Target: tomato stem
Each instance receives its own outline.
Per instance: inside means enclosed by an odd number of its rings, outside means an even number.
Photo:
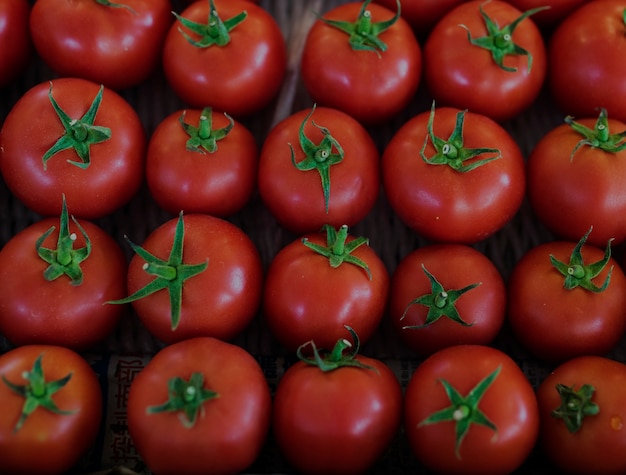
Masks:
[[[223,114],[229,121],[228,125],[220,129],[213,129],[212,108],[207,107],[202,110],[197,127],[193,126],[185,122],[186,111],[184,111],[179,118],[179,123],[189,138],[186,143],[186,150],[203,154],[216,152],[218,148],[218,142],[226,138],[233,128],[235,124],[234,119],[226,113]]]
[[[605,108],[601,108],[600,112],[593,129],[577,122],[570,116],[565,117],[565,122],[576,132],[584,137],[576,145],[572,151],[569,160],[573,160],[574,154],[583,146],[588,146],[594,148],[598,148],[609,153],[617,153],[626,149],[626,131],[613,134],[610,133],[608,123],[608,115]]]
[[[222,21],[215,7],[213,0],[209,0],[209,14],[207,23],[198,23],[185,18],[174,12],[173,13],[177,20],[186,28],[199,37],[198,41],[192,37],[179,27],[179,31],[190,44],[199,48],[207,48],[211,46],[216,46],[223,47],[230,43],[230,32],[238,25],[245,20],[247,16],[247,12],[243,11],[227,20]]]
[[[599,412],[599,406],[592,400],[595,388],[588,384],[584,384],[576,391],[573,386],[566,386],[562,384],[557,384],[556,389],[559,394],[561,401],[561,405],[552,411],[551,415],[556,418],[562,419],[570,433],[575,433],[581,429],[584,417],[589,416],[596,416]]]

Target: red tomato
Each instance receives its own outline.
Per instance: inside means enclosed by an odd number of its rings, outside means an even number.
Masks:
[[[622,474],[626,471],[626,433],[623,428],[626,418],[626,368],[623,363],[608,358],[597,356],[584,356],[569,360],[557,367],[543,380],[536,393],[540,412],[541,426],[539,442],[544,454],[551,463],[563,473],[615,475]]]
[[[513,5],[520,10],[524,11],[540,7],[550,7],[533,15],[533,21],[539,26],[547,29],[555,27],[557,25],[570,14],[583,4],[587,3],[592,0],[505,0],[509,3]]]
[[[405,391],[404,415],[406,432],[410,446],[419,461],[434,472],[462,474],[478,473],[486,475],[512,473],[525,461],[533,448],[539,433],[539,421],[537,403],[533,389],[526,377],[515,361],[501,351],[494,348],[480,345],[457,345],[439,351],[426,359],[414,372]]]
[[[3,473],[14,475],[60,475],[69,471],[93,444],[99,431],[102,413],[102,398],[98,378],[89,365],[80,355],[65,347],[44,345],[26,345],[8,351],[0,356],[0,399],[4,408],[0,412],[0,457]],[[49,408],[56,406],[55,411]]]
[[[401,4],[401,12],[402,16],[412,27],[419,37],[426,37],[437,22],[450,10],[456,6],[469,0],[403,0]],[[396,9],[396,0],[375,0],[375,2],[386,7],[391,10]]]
[[[504,322],[506,306],[506,285],[496,266],[482,253],[469,246],[453,244],[433,244],[416,249],[402,259],[395,270],[391,281],[388,314],[392,324],[405,344],[420,356],[427,356],[445,347],[457,344],[488,344],[494,340]]]
[[[525,194],[525,164],[521,150],[510,134],[494,121],[483,115],[451,108],[441,107],[417,115],[404,124],[395,134],[385,148],[382,159],[382,174],[384,190],[392,208],[407,225],[421,235],[433,241],[471,243],[483,240],[502,228],[517,213]]]
[[[160,207],[175,215],[182,210],[188,213],[203,213],[226,218],[240,210],[250,199],[256,187],[258,148],[254,136],[245,126],[226,115],[208,109],[177,111],[163,119],[153,133],[149,143],[146,164],[146,180],[153,198]]]
[[[590,2],[580,7],[563,21],[554,32],[549,43],[549,87],[553,100],[563,112],[580,118],[596,116],[599,108],[606,108],[610,116],[626,122],[626,84],[622,79],[626,74],[626,66],[622,60],[626,52],[626,45],[624,13],[626,6],[626,0],[604,0]]]
[[[515,336],[536,357],[551,361],[562,361],[579,355],[592,354],[602,355],[610,351],[618,342],[626,329],[626,277],[619,265],[610,255],[610,246],[608,252],[585,244],[584,237],[578,244],[572,242],[558,241],[541,244],[527,252],[513,268],[508,285],[508,320]],[[562,263],[560,266],[554,265],[551,256]]]
[[[218,474],[238,474],[252,464],[259,454],[269,429],[272,400],[269,387],[261,368],[256,360],[241,347],[209,337],[198,337],[170,345],[160,350],[132,382],[128,396],[128,429],[137,450],[150,469],[159,475]]]
[[[18,77],[26,68],[32,56],[32,47],[29,26],[29,17],[31,9],[29,0],[5,0],[0,3],[0,87],[4,87],[8,85]]]
[[[264,204],[281,225],[297,234],[318,231],[325,223],[337,227],[344,225],[352,226],[364,219],[376,202],[380,191],[380,156],[375,143],[365,128],[353,118],[339,110],[322,107],[315,107],[292,114],[271,129],[262,146],[258,171],[258,189]]]
[[[128,202],[138,190],[143,180],[144,160],[146,141],[142,124],[136,112],[122,97],[113,91],[86,80],[73,78],[62,78],[38,84],[25,93],[10,111],[0,131],[0,170],[7,185],[16,197],[36,213],[47,216],[59,215],[62,207],[62,194],[66,196],[68,209],[77,217],[91,219],[109,214]],[[55,102],[62,111],[57,112],[54,107]],[[110,138],[104,138],[107,130]]]
[[[546,75],[546,49],[541,32],[530,17],[522,18],[523,13],[508,3],[498,0],[488,1],[476,0],[462,4],[448,12],[431,31],[424,46],[425,81],[428,89],[438,103],[468,110],[486,115],[498,121],[505,121],[520,114],[534,102],[542,88]],[[492,21],[494,31],[490,33],[488,24],[481,11]],[[494,46],[493,52],[482,45],[490,46],[501,42],[503,46]],[[474,45],[470,38],[479,43]]]
[[[281,344],[290,351],[294,351],[301,345],[312,339],[322,348],[329,348],[345,334],[344,326],[349,324],[359,336],[362,342],[368,341],[378,327],[384,313],[389,287],[389,276],[384,263],[362,237],[356,238],[348,234],[345,226],[336,231],[328,226],[326,236],[321,233],[309,234],[288,244],[277,253],[271,263],[266,275],[262,307],[265,319],[272,333]]]
[[[351,2],[335,7],[316,21],[309,31],[303,47],[301,63],[301,76],[306,89],[313,99],[321,105],[338,109],[365,123],[381,123],[391,118],[405,108],[416,92],[420,81],[422,65],[421,49],[408,23],[401,16],[390,27],[380,28],[393,18],[397,10],[397,5],[391,10],[367,0],[363,2]],[[376,42],[371,40],[372,35],[376,38]]]
[[[210,4],[214,2],[202,1],[194,2],[183,11],[167,34],[163,51],[163,66],[166,77],[174,92],[185,102],[192,107],[200,108],[210,106],[238,117],[251,115],[266,106],[276,95],[282,83],[287,63],[287,51],[284,37],[275,19],[265,10],[249,1],[237,0],[215,0],[213,15],[209,15]],[[234,23],[227,39],[218,34],[218,24],[229,26]],[[248,12],[242,20],[239,16],[243,12]]]

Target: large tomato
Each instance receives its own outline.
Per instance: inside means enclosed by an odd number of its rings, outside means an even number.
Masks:
[[[241,347],[210,337],[197,337],[170,345],[159,351],[131,383],[127,405],[129,433],[139,453],[150,469],[159,475],[238,474],[252,464],[259,455],[269,429],[272,400],[269,387],[262,370],[257,361]]]
[[[129,201],[138,190],[143,180],[146,139],[141,121],[132,106],[114,91],[83,79],[71,78],[60,78],[34,86],[23,95],[10,111],[0,131],[0,170],[7,185],[16,197],[32,210],[44,216],[60,215],[63,193],[73,215],[83,218],[96,218],[111,213]]]
[[[2,403],[0,414],[0,458],[3,473],[14,475],[60,475],[68,472],[88,450],[94,442],[99,431],[102,413],[102,398],[100,385],[96,375],[87,362],[80,355],[65,347],[50,345],[24,345],[8,351],[0,356],[0,399]]]
[[[524,462],[534,447],[539,431],[539,416],[534,390],[519,366],[506,354],[495,348],[479,345],[455,345],[435,353],[422,362],[412,375],[405,392],[404,405],[405,430],[411,447],[418,460],[428,468],[438,473],[501,475],[512,473]]]
[[[522,12],[505,1],[497,0],[475,0],[461,4],[447,13],[432,30],[424,46],[424,65],[426,85],[436,101],[442,105],[452,106],[484,114],[498,121],[504,121],[516,116],[528,108],[537,97],[544,83],[547,68],[546,49],[541,32],[529,16],[532,11]]]
[[[31,9],[29,0],[4,0],[0,2],[0,87],[6,86],[14,80],[24,71],[32,56],[32,50],[31,37],[29,29],[29,17]]]
[[[407,225],[421,235],[433,241],[472,243],[485,239],[500,229],[513,217],[520,207],[525,193],[525,164],[521,150],[510,134],[500,125],[486,116],[453,108],[433,106],[432,111],[418,114],[403,125],[387,144],[382,157],[382,174],[385,193],[392,208]]]
[[[313,99],[321,105],[338,109],[365,123],[381,123],[391,118],[405,108],[416,92],[421,78],[422,62],[421,49],[408,23],[398,13],[398,1],[392,10],[367,0],[362,2],[354,1],[340,5],[327,12],[316,21],[308,32],[302,53],[301,66],[302,79],[306,89]]]

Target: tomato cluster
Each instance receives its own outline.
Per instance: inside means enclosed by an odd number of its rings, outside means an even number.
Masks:
[[[268,444],[280,453],[279,469],[308,473],[364,473],[385,464],[398,440],[409,445],[410,459],[401,464],[438,473],[511,473],[524,466],[547,465],[572,473],[624,473],[626,368],[619,353],[626,328],[626,179],[626,97],[620,68],[626,22],[626,0],[458,0],[454,1],[370,0],[316,2],[321,12],[287,0],[90,0],[62,3],[52,0],[0,0],[0,338],[0,472],[58,474],[74,469],[103,429],[102,385],[87,359],[93,353],[149,354],[151,360],[132,381],[126,408],[129,436],[151,474],[238,473],[257,466]],[[284,370],[273,386],[258,358],[280,357]],[[412,362],[403,378],[392,370],[397,359]],[[148,349],[134,344],[137,333],[149,339]]]

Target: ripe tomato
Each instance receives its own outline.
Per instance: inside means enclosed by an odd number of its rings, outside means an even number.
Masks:
[[[393,372],[380,360],[358,355],[358,337],[353,343],[343,339],[338,341],[332,351],[319,351],[313,346],[315,356],[303,357],[304,346],[299,351],[300,361],[289,367],[279,381],[274,398],[272,425],[275,439],[282,453],[298,473],[307,474],[338,473],[347,474],[366,473],[388,448],[400,428],[402,407],[402,393],[400,385]]]
[[[437,22],[450,10],[454,7],[468,0],[403,0],[401,10],[402,17],[409,23],[419,37],[426,37]],[[375,2],[386,7],[391,10],[396,9],[396,0],[375,0]]]
[[[146,163],[146,181],[152,196],[157,204],[172,214],[178,214],[182,209],[187,213],[202,213],[222,217],[230,216],[241,209],[250,199],[256,188],[258,149],[254,136],[245,126],[226,115],[207,108],[202,110],[188,110],[175,112],[163,119],[153,133],[149,142]]]
[[[132,382],[128,396],[128,429],[138,452],[151,470],[159,475],[220,474],[241,474],[259,455],[269,429],[272,400],[269,387],[261,368],[256,360],[241,347],[210,337],[198,337],[172,344],[160,350]]]
[[[279,224],[297,234],[316,232],[326,223],[336,227],[344,225],[352,226],[365,218],[374,205],[380,193],[380,156],[375,143],[365,128],[357,121],[345,113],[335,109],[320,107],[314,107],[293,114],[273,127],[265,139],[260,154],[258,173],[258,188],[261,199]]]
[[[307,35],[302,52],[301,67],[302,80],[306,89],[315,102],[321,105],[338,109],[365,123],[381,123],[393,117],[404,108],[413,97],[420,83],[422,64],[421,49],[408,23],[397,13],[399,1],[390,10],[369,0],[350,2],[340,5],[327,12],[314,23]]]
[[[513,5],[520,10],[524,11],[540,7],[549,7],[533,15],[533,20],[539,26],[545,29],[549,32],[569,15],[582,5],[592,0],[505,0],[509,3]]]
[[[405,392],[404,415],[406,433],[411,447],[418,460],[431,470],[439,473],[472,474],[508,474],[514,472],[525,460],[533,448],[539,433],[539,421],[537,403],[533,389],[523,372],[508,355],[495,348],[479,345],[456,345],[434,353],[422,362],[412,375]]]
[[[482,253],[469,246],[454,244],[433,244],[416,249],[403,258],[394,271],[391,282],[388,314],[392,324],[405,344],[420,356],[427,356],[452,344],[489,344],[494,340],[504,322],[506,306],[506,285],[496,266]]]
[[[100,386],[96,375],[89,365],[80,355],[65,347],[50,345],[25,345],[10,350],[0,356],[0,399],[4,408],[0,412],[0,459],[3,473],[14,475],[60,475],[69,471],[93,444],[99,431],[102,413],[102,398]]]
[[[621,79],[626,73],[626,67],[621,59],[626,53],[626,39],[624,35],[625,24],[624,13],[626,1],[622,0],[590,1],[583,5],[566,18],[553,33],[548,46],[549,58],[549,73],[548,77],[549,89],[554,102],[563,112],[580,118],[596,116],[598,108],[606,108],[610,116],[626,122],[626,84]]]
[[[418,114],[403,125],[387,144],[382,156],[382,176],[385,193],[391,206],[404,223],[421,235],[433,241],[472,243],[485,239],[500,229],[513,217],[520,207],[525,193],[525,165],[521,150],[510,134],[499,124],[484,115],[446,107],[435,108],[430,111]]]
[[[146,141],[142,123],[131,105],[115,92],[87,80],[74,78],[60,78],[31,87],[11,109],[0,131],[0,170],[5,182],[14,195],[33,211],[44,216],[59,216],[62,206],[62,194],[66,196],[68,207],[75,216],[88,219],[101,217],[113,212],[126,203],[138,190],[143,180],[144,160]]]
[[[386,304],[389,288],[389,276],[384,263],[363,237],[350,236],[347,227],[341,227],[338,231],[326,225],[326,233],[311,233],[286,245],[274,257],[266,275],[262,306],[265,320],[276,339],[289,351],[294,351],[301,345],[312,339],[322,348],[330,348],[345,332],[344,325],[350,325],[364,343],[369,340],[381,321]]]
[[[31,10],[30,2],[27,0],[10,0],[0,2],[0,87],[4,87],[8,85],[18,77],[26,68],[32,56],[32,46],[29,28],[29,17]]]
[[[586,235],[579,242],[555,241],[542,244],[528,251],[513,268],[508,285],[508,320],[515,336],[536,357],[551,361],[562,361],[576,356],[588,354],[605,354],[617,344],[626,329],[626,277],[619,265],[611,256],[610,243],[605,251],[590,245],[585,245]]]
[[[548,460],[563,473],[576,474],[623,474],[626,470],[626,433],[623,428],[626,418],[626,368],[623,363],[600,356],[582,356],[566,361],[553,370],[541,383],[536,394],[540,412],[541,426],[539,444]]]
[[[287,63],[287,51],[284,37],[275,19],[263,8],[249,1],[237,0],[212,0],[193,2],[179,15],[167,34],[163,50],[163,67],[168,82],[176,94],[191,107],[200,108],[210,106],[238,117],[247,116],[262,109],[275,97],[282,83]]]
[[[468,110],[486,115],[500,122],[516,116],[525,110],[534,102],[542,88],[546,75],[546,48],[541,32],[529,16],[532,11],[522,12],[508,3],[498,0],[489,1],[475,0],[461,4],[447,13],[432,30],[424,46],[425,81],[428,89],[438,103]]]

